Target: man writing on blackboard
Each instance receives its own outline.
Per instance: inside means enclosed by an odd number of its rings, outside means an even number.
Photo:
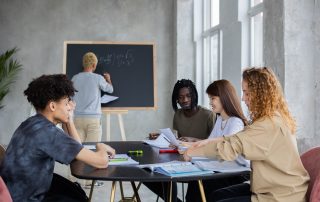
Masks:
[[[106,72],[102,75],[94,73],[98,62],[98,60],[95,54],[91,52],[87,52],[83,57],[83,71],[73,76],[72,80],[76,89],[78,90],[74,97],[74,101],[76,102],[75,117],[74,121],[78,132],[82,141],[85,142],[97,142],[101,141],[102,130],[101,129],[101,90],[105,92],[112,93],[113,89],[110,74]]]
[[[110,74],[106,72],[102,75],[104,76],[94,73],[94,72],[98,63],[98,60],[95,54],[91,52],[87,52],[83,57],[83,71],[73,76],[72,80],[75,88],[78,92],[75,93],[74,100],[76,104],[76,108],[74,112],[74,122],[82,142],[100,142],[102,134],[101,119],[101,90],[105,92],[112,93],[113,89]],[[104,183],[98,182],[98,185],[102,185]]]

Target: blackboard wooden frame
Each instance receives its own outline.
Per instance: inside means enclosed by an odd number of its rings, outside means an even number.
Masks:
[[[105,71],[109,72],[114,86],[114,93],[110,94],[110,95],[119,97],[119,99],[106,104],[102,104],[102,111],[119,110],[157,110],[157,98],[156,61],[155,44],[150,42],[120,42],[98,41],[64,41],[63,71],[71,79],[73,75],[83,70],[82,65],[82,57],[85,53],[90,51],[95,53],[98,58],[98,64],[95,73],[101,74]]]

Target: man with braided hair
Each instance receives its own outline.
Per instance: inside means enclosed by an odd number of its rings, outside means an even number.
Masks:
[[[173,129],[178,131],[178,136],[180,140],[193,142],[202,139],[206,139],[210,134],[213,128],[215,117],[212,111],[198,105],[198,95],[197,90],[194,84],[191,80],[186,79],[182,79],[177,81],[174,87],[172,95],[172,107],[175,112],[173,120]]]
[[[196,88],[194,84],[191,80],[186,79],[182,79],[177,81],[173,89],[172,98],[172,106],[175,113],[173,120],[173,129],[178,131],[178,135],[180,140],[189,142],[193,142],[199,140],[208,138],[213,128],[215,114],[214,116],[213,112],[198,105],[198,93]],[[166,201],[168,182],[144,182],[143,184]],[[177,184],[173,182],[172,187],[172,201],[177,202],[181,201],[177,196]]]

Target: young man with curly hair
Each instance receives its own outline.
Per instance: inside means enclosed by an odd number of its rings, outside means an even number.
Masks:
[[[74,107],[74,103],[70,99],[74,94],[75,90],[70,80],[63,74],[55,75],[43,75],[29,83],[28,87],[24,92],[29,102],[33,105],[38,113],[24,121],[15,131],[9,144],[3,161],[0,168],[0,173],[6,184],[14,201],[74,201],[71,196],[57,193],[52,193],[49,191],[53,177],[53,173],[55,161],[65,164],[69,164],[72,160],[77,159],[97,168],[106,168],[108,165],[108,155],[112,156],[115,154],[115,150],[109,146],[101,143],[96,144],[96,153],[83,147],[72,120],[72,115]],[[61,122],[66,132],[55,126]]]

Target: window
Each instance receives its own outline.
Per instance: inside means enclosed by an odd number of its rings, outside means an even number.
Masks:
[[[248,59],[249,57],[248,65],[241,67],[245,68],[249,66],[264,66],[263,49],[263,0],[248,0],[249,5],[248,8],[248,17],[247,19],[249,23],[248,29],[244,29],[249,31],[248,32],[248,42],[244,41],[244,43],[248,43],[248,47],[246,51],[248,51]],[[247,106],[242,101],[242,108],[244,112],[248,119],[249,117],[249,112]]]
[[[201,92],[205,92],[207,86],[213,81],[221,78],[220,62],[221,52],[221,36],[222,36],[219,24],[219,8],[220,0],[200,0],[194,2],[195,20],[195,31],[194,29],[196,46],[197,47],[196,52],[197,57],[196,58],[196,82],[197,88],[199,92],[199,104],[204,106],[209,107],[209,100],[206,94]]]
[[[250,0],[250,7],[248,13],[249,18],[250,22],[250,32],[249,30],[250,36],[250,66],[262,66],[264,65],[263,54],[263,0]]]

